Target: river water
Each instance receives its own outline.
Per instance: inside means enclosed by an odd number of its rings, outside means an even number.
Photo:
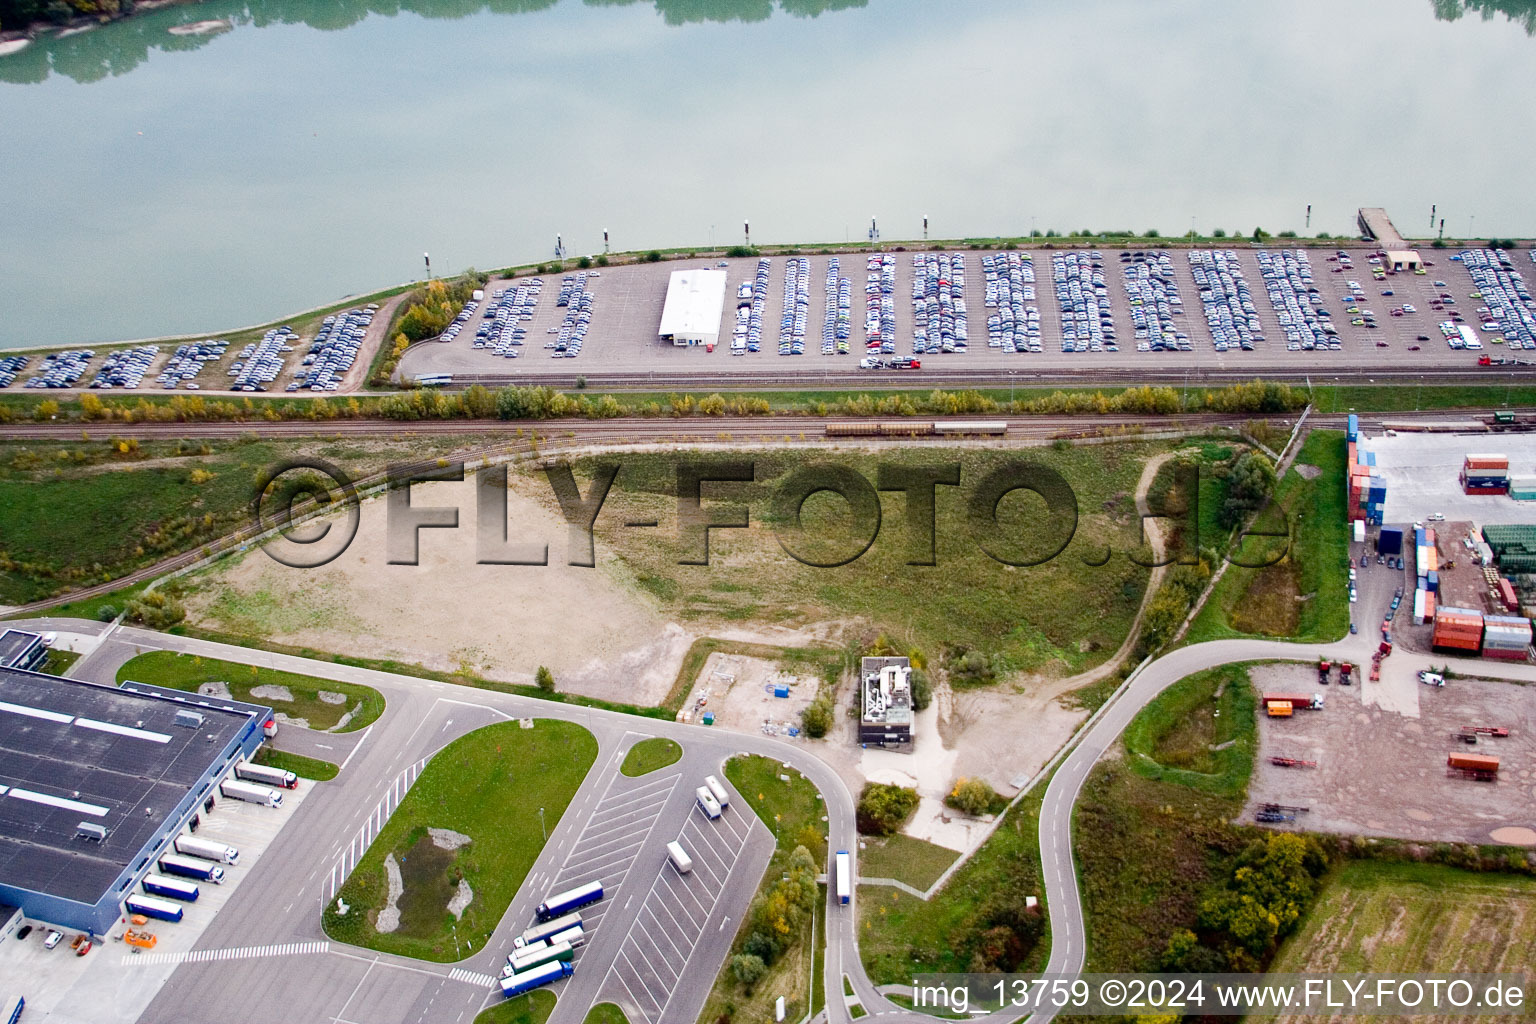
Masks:
[[[884,240],[921,238],[924,215],[935,238],[1018,235],[1045,229],[1353,232],[1358,205],[1385,205],[1405,234],[1428,234],[1433,204],[1450,234],[1536,235],[1528,178],[1536,145],[1529,90],[1536,5],[1524,0],[1090,0],[212,0],[147,13],[0,58],[0,346],[87,342],[232,328],[422,275],[424,251],[438,273],[549,258],[560,233],[570,256],[602,251],[605,228],[615,249],[737,243],[749,218],[754,242],[862,240],[874,215]],[[170,27],[227,18],[233,29],[208,36],[174,36]]]

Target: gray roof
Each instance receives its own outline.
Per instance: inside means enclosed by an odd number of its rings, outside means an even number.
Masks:
[[[175,725],[176,714],[185,704],[70,679],[0,668],[0,786],[9,790],[0,796],[0,882],[94,904],[161,829],[176,806],[198,783],[250,719],[251,713],[199,705],[203,721],[197,729]],[[93,822],[110,831],[101,843],[76,836],[80,822]],[[81,806],[57,806],[16,795],[16,789]]]
[[[40,639],[41,634],[14,629],[7,629],[0,633],[0,666],[10,666],[35,643]]]

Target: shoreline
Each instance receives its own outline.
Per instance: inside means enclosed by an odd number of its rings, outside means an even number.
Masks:
[[[1135,235],[1041,235],[1014,237],[901,240],[878,243],[825,243],[771,244],[748,247],[738,245],[631,251],[607,254],[602,264],[597,254],[501,267],[483,271],[497,278],[576,271],[580,259],[590,259],[595,269],[646,262],[651,253],[660,253],[660,262],[677,260],[810,255],[840,255],[937,251],[1052,251],[1100,248],[1180,250],[1194,248],[1291,248],[1324,249],[1356,247],[1365,244],[1360,237],[1294,237],[1272,236],[1259,243],[1248,237],[1154,237]],[[251,325],[140,338],[11,347],[0,346],[0,356],[41,354],[84,348],[112,348],[154,344],[175,344],[268,329],[301,318],[371,302],[379,302],[426,283],[419,279],[347,296]],[[1448,252],[1486,246],[1486,239],[1445,239],[1437,250],[1432,239],[1406,239],[1418,248]],[[1536,248],[1536,238],[1509,238],[1519,248]],[[162,0],[167,5],[196,0]],[[454,280],[459,274],[440,276],[442,280]]]

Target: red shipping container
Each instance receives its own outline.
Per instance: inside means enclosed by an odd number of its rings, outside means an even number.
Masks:
[[[1507,660],[1523,661],[1527,660],[1527,653],[1526,649],[1513,650],[1497,648],[1485,648],[1482,653],[1483,657]]]
[[[1497,495],[1507,493],[1508,488],[1507,487],[1465,487],[1463,492],[1467,495]]]
[[[1499,577],[1498,586],[1501,601],[1507,611],[1513,612],[1518,610],[1518,603],[1516,595],[1510,582],[1507,578]]]

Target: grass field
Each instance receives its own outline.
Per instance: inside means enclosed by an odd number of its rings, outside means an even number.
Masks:
[[[264,745],[259,747],[253,759],[255,763],[293,772],[303,778],[319,781],[329,781],[338,774],[338,766],[329,762],[292,753],[273,749]]]
[[[292,717],[305,719],[311,729],[326,730],[336,726],[346,712],[356,711],[339,732],[350,732],[366,727],[382,714],[386,703],[381,694],[369,687],[239,663],[165,651],[154,651],[135,656],[118,669],[118,683],[130,680],[195,692],[202,683],[216,681],[227,682],[232,698],[269,706]],[[252,688],[272,685],[285,687],[294,695],[292,701],[251,696]],[[327,703],[318,696],[321,691],[344,694],[344,703]]]
[[[437,436],[407,439],[321,440],[148,441],[124,451],[109,441],[115,427],[102,424],[98,440],[10,443],[0,446],[0,508],[5,509],[6,530],[0,537],[0,604],[22,604],[77,587],[106,582],[168,556],[198,547],[249,523],[257,473],[289,459],[312,455],[329,461],[355,477],[382,469],[388,462],[420,460],[466,447],[463,439]],[[115,430],[127,434],[132,430],[117,424]]]
[[[352,908],[342,917],[333,902],[324,912],[324,929],[335,939],[383,951],[438,962],[453,962],[482,948],[545,844],[542,835],[526,826],[527,807],[544,807],[550,828],[557,823],[596,759],[597,743],[590,733],[576,724],[539,719],[530,730],[515,721],[484,727],[455,741],[436,754],[379,833],[338,895]],[[375,931],[374,923],[389,894],[384,861],[391,852],[399,863],[404,885],[399,930],[386,934]],[[475,896],[457,923],[457,947],[450,927],[455,921],[445,908],[460,879],[468,882]],[[432,843],[428,828],[449,828],[472,838],[469,844],[449,852]]]
[[[554,993],[548,989],[538,989],[531,992],[494,1004],[477,1014],[472,1024],[544,1024],[554,1010],[557,1001]]]
[[[1238,544],[1237,560],[1256,566],[1270,560],[1267,556],[1288,545],[1289,552],[1283,560],[1261,569],[1231,564],[1188,632],[1189,643],[1247,635],[1286,636],[1304,641],[1323,642],[1335,640],[1346,633],[1350,616],[1344,570],[1348,556],[1348,532],[1345,517],[1344,475],[1345,447],[1342,432],[1321,430],[1311,432],[1298,455],[1297,464],[1315,467],[1320,471],[1308,480],[1293,466],[1277,488],[1274,512],[1261,515],[1257,528],[1289,535],[1278,537],[1249,536]]]
[[[1219,796],[1240,798],[1245,795],[1256,749],[1256,700],[1245,666],[1229,665],[1204,671],[1173,684],[1145,707],[1128,726],[1123,737],[1132,769],[1148,778],[1177,783]]]
[[[733,757],[725,766],[726,777],[776,837],[776,849],[757,892],[759,896],[780,879],[784,867],[796,846],[805,845],[818,864],[825,864],[827,854],[824,804],[816,787],[796,771],[785,768],[776,760],[754,755]],[[698,1019],[712,1023],[728,1012],[732,1024],[767,1024],[774,1020],[774,1002],[781,994],[786,1000],[786,1020],[800,1020],[807,1013],[812,958],[817,954],[811,947],[811,927],[809,918],[797,939],[753,987],[750,996],[733,975],[727,958]],[[734,955],[754,926],[750,914],[740,927],[731,946]],[[817,928],[826,924],[818,919]]]
[[[680,560],[703,557],[702,547],[679,539],[675,468],[682,457],[672,453],[628,453],[599,521],[598,534],[628,563],[640,587],[683,622],[760,622],[797,626],[824,620],[862,618],[933,653],[952,645],[981,650],[1001,669],[1079,671],[1101,662],[1119,647],[1139,605],[1149,573],[1126,557],[1140,542],[1133,493],[1145,459],[1166,446],[1128,442],[1008,453],[987,449],[896,449],[877,456],[853,450],[835,453],[778,450],[692,456],[711,466],[734,460],[754,464],[755,482],[704,485],[704,508],[711,513],[726,501],[750,506],[751,528],[711,530],[708,565],[679,565]],[[773,496],[794,472],[835,462],[875,481],[878,466],[930,467],[942,460],[960,464],[962,486],[937,488],[935,566],[907,565],[923,556],[909,547],[904,496],[890,491],[880,498],[881,521],[853,518],[844,500],[823,491],[803,503],[803,534],[791,531],[792,510],[774,507]],[[1077,526],[1062,554],[1035,566],[1011,567],[993,559],[980,546],[983,542],[1016,561],[1043,558],[1066,537],[1070,517],[1049,514],[1038,495],[1017,491],[997,503],[998,523],[973,526],[968,504],[983,476],[1007,463],[1025,458],[1059,471],[1076,493]],[[835,568],[815,567],[788,555],[781,541],[816,563],[846,559],[871,542],[863,556]],[[658,519],[660,531],[625,530],[614,523]],[[577,474],[587,477],[595,460],[581,460]]]
[[[1536,948],[1536,880],[1513,875],[1469,872],[1438,865],[1381,861],[1353,861],[1328,876],[1318,900],[1296,934],[1284,944],[1271,967],[1274,972],[1353,972],[1420,974],[1530,972],[1532,950]],[[1460,1020],[1459,1016],[1438,1014],[1435,1020]],[[1250,1016],[1249,1020],[1275,1019],[1271,1016]],[[1465,1017],[1468,1021],[1493,1018]],[[1313,1019],[1293,1016],[1292,1021]]]
[[[615,1004],[606,1002],[593,1005],[587,1014],[584,1024],[629,1024],[628,1018],[620,1007]]]
[[[47,674],[61,676],[82,656],[78,653],[56,648],[50,649],[42,665],[36,670]]]
[[[1021,901],[1024,895],[1037,895],[1044,906],[1039,867],[1038,813],[1045,786],[1040,786],[1013,809],[992,836],[931,900],[925,902],[893,888],[865,886],[858,891],[859,945],[862,963],[874,984],[909,983],[916,973],[968,972],[978,933],[988,927],[990,904],[1001,892]],[[1049,952],[1048,922],[1043,933],[1017,969],[1024,972],[1042,969]],[[860,872],[873,873],[866,863]]]
[[[682,747],[673,740],[660,737],[652,737],[637,742],[627,753],[620,770],[623,775],[631,777],[638,777],[660,769],[676,762],[682,757]]]
[[[862,877],[893,878],[925,891],[959,855],[956,851],[904,835],[897,834],[884,839],[865,838],[866,847],[860,852],[859,871]]]

